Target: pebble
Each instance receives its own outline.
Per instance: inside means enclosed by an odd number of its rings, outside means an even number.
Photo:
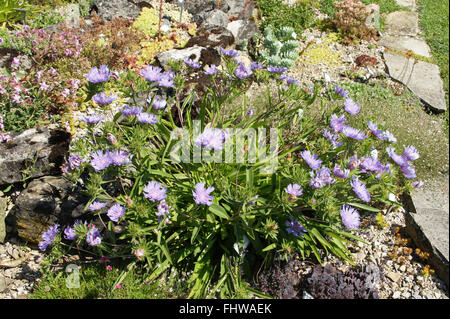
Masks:
[[[392,296],[393,299],[399,299],[401,295],[400,291],[395,291]]]

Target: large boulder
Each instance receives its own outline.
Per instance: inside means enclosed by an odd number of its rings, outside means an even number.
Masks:
[[[207,65],[214,64],[218,65],[220,62],[220,56],[218,52],[213,48],[206,48],[197,46],[193,46],[182,49],[174,49],[160,53],[155,58],[159,63],[162,67],[166,67],[171,60],[177,61],[182,60],[186,58],[191,59],[196,62],[201,62],[202,65]]]
[[[60,173],[60,168],[68,151],[71,138],[71,135],[65,131],[54,127],[37,127],[18,133],[11,133],[11,140],[5,143],[0,143],[0,185],[22,182],[26,178],[35,178],[47,175],[56,175]]]
[[[101,17],[106,20],[111,20],[115,17],[119,17],[136,19],[140,13],[141,8],[133,3],[127,0],[95,0],[94,3],[93,8],[97,13]]]
[[[221,27],[226,28],[228,23],[228,15],[222,11],[217,9],[216,9],[206,13],[204,20],[202,23],[202,26],[219,27]]]
[[[41,239],[42,233],[46,231],[48,227],[56,223],[63,225],[67,225],[72,223],[74,219],[84,215],[84,208],[89,199],[76,190],[73,190],[73,183],[59,176],[46,176],[41,178],[33,180],[26,189],[22,191],[15,201],[15,205],[8,214],[6,221],[8,234],[16,235],[26,241],[33,243],[38,243]]]
[[[214,48],[221,47],[226,48],[232,45],[235,41],[234,37],[231,31],[225,28],[221,27],[201,27],[197,32],[195,36],[188,40],[187,44],[186,44],[185,48],[196,46]]]
[[[228,22],[227,29],[233,34],[236,44],[240,44],[243,42],[242,41],[251,39],[254,35],[259,33],[259,30],[255,22],[250,20],[236,20],[229,23]]]
[[[228,5],[229,9],[227,12],[230,17],[237,19],[249,19],[252,17],[255,6],[254,1],[248,0],[225,0],[224,2]]]

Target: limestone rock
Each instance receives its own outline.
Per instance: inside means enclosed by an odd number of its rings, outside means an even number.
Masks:
[[[404,84],[417,96],[430,106],[435,112],[445,112],[446,108],[445,94],[443,88],[443,82],[440,76],[439,66],[411,58],[401,55],[395,54],[391,52],[385,52],[384,56],[389,75],[396,80]]]
[[[167,51],[161,53],[156,56],[156,60],[164,67],[168,64],[170,60],[176,60],[174,61],[182,60],[185,58],[191,59],[197,62],[200,61],[203,65],[216,64],[216,65],[220,63],[220,57],[217,51],[213,48],[207,48],[196,46],[180,49],[174,49]]]
[[[380,44],[386,47],[407,53],[406,52],[410,50],[415,54],[426,57],[431,58],[431,51],[428,45],[425,40],[419,38],[406,36],[391,36],[387,35],[380,40]]]
[[[5,239],[6,235],[6,227],[5,223],[6,213],[7,203],[6,198],[0,197],[0,243],[3,243]]]
[[[220,10],[215,9],[207,13],[203,22],[202,25],[214,27],[226,27],[228,23],[228,16],[227,14]]]
[[[195,36],[189,39],[185,47],[186,48],[197,46],[208,48],[208,47],[212,48],[221,47],[226,48],[232,45],[235,41],[234,37],[231,31],[225,28],[221,27],[200,27]]]
[[[19,133],[12,133],[10,142],[0,144],[0,185],[16,183],[23,181],[23,173],[28,170],[28,178],[34,178],[46,175],[54,175],[60,173],[60,166],[63,164],[64,158],[68,150],[71,137],[70,134],[61,129],[46,127],[38,127],[23,131]]]
[[[106,20],[111,20],[115,17],[131,18],[133,19],[137,18],[140,13],[141,9],[136,5],[126,0],[95,0],[93,8],[99,16]]]
[[[16,204],[7,216],[6,221],[8,228],[8,232],[18,236],[28,242],[37,243],[41,240],[42,233],[47,230],[49,226],[57,223],[64,225],[72,223],[73,219],[79,217],[84,214],[84,207],[89,199],[72,189],[73,184],[62,177],[52,176],[46,176],[41,178],[33,180],[26,189],[22,191],[16,200]]]
[[[249,19],[251,18],[253,13],[253,9],[255,8],[255,1],[239,0],[225,0],[224,2],[228,5],[229,9],[227,13],[228,13],[228,15],[236,19]]]
[[[254,21],[241,20],[237,20],[229,23],[228,22],[227,28],[233,35],[235,39],[236,44],[240,44],[243,40],[248,40],[253,37],[253,35],[259,33],[259,29]]]
[[[80,14],[80,9],[78,4],[67,4],[69,5],[60,8],[56,11],[60,13],[64,20],[64,23],[69,27],[74,28],[78,28],[79,26]]]
[[[402,11],[396,11],[387,15],[385,21],[386,26],[385,29],[385,33],[390,35],[405,36],[416,36],[419,30],[418,23],[419,19],[418,18],[418,12]]]

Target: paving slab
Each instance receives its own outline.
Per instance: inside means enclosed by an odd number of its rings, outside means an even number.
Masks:
[[[447,108],[443,86],[443,82],[440,76],[439,67],[436,65],[397,54],[388,51],[384,53],[385,62],[388,70],[387,70],[391,77],[407,86],[414,94],[430,106],[431,109],[436,112],[445,112]]]
[[[448,175],[435,181],[425,182],[423,188],[414,190],[407,199],[406,229],[409,235],[417,246],[431,255],[427,263],[435,270],[437,275],[449,285],[449,198]]]
[[[385,19],[385,33],[389,35],[402,36],[416,36],[419,32],[419,20],[417,12],[407,11],[396,11],[387,15]]]
[[[414,54],[426,57],[431,59],[431,50],[430,48],[424,39],[416,37],[404,36],[396,36],[386,35],[381,38],[379,42],[382,45],[389,48],[404,52],[412,51]]]
[[[412,10],[414,10],[416,9],[416,5],[415,0],[396,0],[396,2],[398,5],[406,7]]]

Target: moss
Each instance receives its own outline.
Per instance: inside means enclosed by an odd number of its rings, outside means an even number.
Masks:
[[[300,57],[300,61],[304,62],[305,64],[310,65],[324,64],[331,67],[337,67],[342,65],[340,57],[342,54],[334,52],[330,49],[330,45],[334,42],[336,42],[339,40],[339,36],[335,33],[329,33],[321,43],[314,43],[306,48],[302,53]]]

